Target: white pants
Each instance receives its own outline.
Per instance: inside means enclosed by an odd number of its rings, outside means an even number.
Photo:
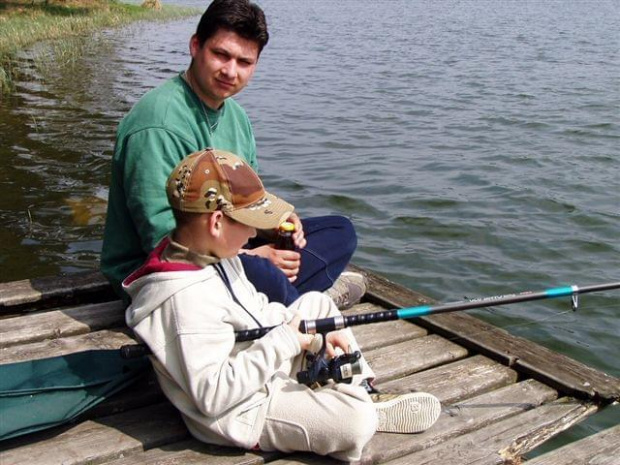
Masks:
[[[263,430],[259,442],[260,449],[266,451],[277,450],[285,452],[304,451],[312,452],[322,455],[330,455],[340,460],[349,461],[359,460],[363,448],[375,433],[378,421],[374,406],[365,388],[358,386],[362,379],[374,378],[374,374],[362,356],[362,373],[354,376],[351,384],[339,383],[330,383],[315,390],[299,383],[294,379],[302,364],[304,353],[294,359],[290,367],[284,367],[276,376],[273,383],[271,397]],[[303,295],[290,306],[300,313],[303,319],[314,319],[337,316],[341,313],[329,298],[319,293],[309,293]],[[351,351],[360,350],[351,332],[347,329],[348,336],[351,343]]]

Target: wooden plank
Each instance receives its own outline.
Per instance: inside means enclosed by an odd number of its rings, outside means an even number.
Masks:
[[[30,435],[23,439],[34,441],[29,444],[21,445],[0,452],[0,463],[15,465],[47,465],[52,462],[65,465],[98,464],[162,445],[179,441],[188,437],[188,432],[179,414],[170,403],[162,404],[81,423],[69,429],[55,429],[49,432]]]
[[[427,330],[419,326],[409,322],[401,320],[397,320],[374,325],[364,325],[351,328],[354,335],[359,344],[362,351],[366,351],[385,346],[387,339],[392,343],[402,342],[417,338],[422,337],[428,334]]]
[[[365,352],[365,357],[377,376],[376,382],[379,383],[405,376],[433,367],[466,357],[468,353],[466,349],[449,341],[437,335],[431,335],[391,345]]]
[[[216,465],[259,465],[265,463],[264,458],[258,453],[249,452],[239,449],[214,446],[202,443],[194,439],[189,440],[158,447],[105,463],[107,465],[197,465],[201,464]]]
[[[438,421],[433,427],[421,434],[399,434],[377,433],[365,448],[360,463],[381,463],[419,451],[471,432],[501,420],[534,408],[543,403],[554,400],[557,395],[556,391],[534,380],[528,380],[492,392],[483,394],[464,402],[452,406],[443,412]],[[274,465],[285,465],[318,463],[334,465],[341,463],[335,460],[303,454],[296,454],[271,463]]]
[[[510,366],[528,376],[534,377],[570,395],[582,398],[593,399],[598,402],[608,403],[620,400],[620,379],[613,377],[570,358],[520,337],[514,336],[505,331],[462,312],[454,312],[415,319],[417,324]],[[430,303],[422,296],[373,273],[362,270],[369,280],[369,289],[366,295],[366,300],[392,308],[401,308]]]
[[[0,283],[0,314],[14,313],[42,308],[49,308],[55,305],[69,305],[84,302],[92,303],[119,299],[114,294],[111,287],[103,275],[99,272],[86,272],[60,277],[45,277],[4,283]]]
[[[597,411],[598,407],[590,402],[577,400],[573,398],[562,398],[555,402],[544,405],[504,420],[438,445],[389,462],[388,465],[407,465],[413,463],[417,465],[428,465],[440,463],[451,463],[485,465],[490,464],[521,463],[522,455]]]
[[[28,360],[32,360],[65,355],[71,353],[92,350],[105,350],[118,349],[125,344],[134,344],[137,342],[130,336],[131,330],[127,328],[112,330],[104,330],[72,337],[54,339],[27,344],[8,347],[0,350],[0,364],[4,364],[18,362]]]
[[[367,302],[359,302],[350,308],[342,311],[342,313],[346,315],[357,314],[364,314],[382,311],[386,309],[384,307],[375,303]]]
[[[477,355],[472,357],[409,376],[382,383],[377,383],[378,390],[388,392],[404,392],[413,390],[429,392],[435,395],[444,403],[451,403],[478,395],[517,382],[517,372],[481,355]]]
[[[285,458],[271,462],[270,465],[342,465],[346,463],[352,463],[350,462],[345,462],[334,459],[328,456],[321,456],[309,453],[296,453],[290,455]]]
[[[617,465],[620,461],[620,424],[609,428],[545,454],[527,461],[527,465]]]
[[[25,344],[45,340],[77,335],[108,328],[121,327],[125,325],[124,313],[125,307],[121,300],[103,303],[87,305],[41,313],[29,314],[17,317],[4,319],[0,328],[0,349],[19,344]]]

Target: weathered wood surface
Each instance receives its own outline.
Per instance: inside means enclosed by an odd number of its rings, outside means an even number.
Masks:
[[[374,367],[381,367],[381,376],[377,375],[377,383],[409,375],[422,370],[463,358],[467,355],[467,350],[436,335],[430,335],[423,337],[382,347],[371,351],[365,352],[365,356],[370,365]]]
[[[34,443],[0,452],[0,463],[15,465],[47,465],[54,463],[67,465],[78,464],[98,464],[148,449],[189,438],[189,434],[178,412],[170,403],[166,402],[161,404],[133,410],[116,415],[83,422],[56,435],[50,437],[45,433],[35,433],[33,436],[43,438]]]
[[[94,303],[115,299],[113,292],[106,279],[98,272],[88,272],[62,277],[48,277],[2,283],[0,283],[0,314],[13,313],[26,310],[30,311],[41,308],[49,308],[54,305],[69,305],[84,302]]]
[[[193,439],[154,448],[143,453],[132,455],[105,463],[109,465],[230,465],[260,465],[265,463],[263,456],[258,453],[245,452],[241,450],[207,445]]]
[[[523,373],[540,380],[576,397],[597,399],[601,402],[609,403],[620,400],[620,380],[577,361],[520,337],[514,336],[505,331],[462,312],[455,312],[417,318],[415,323],[477,352],[481,353],[510,366]],[[401,286],[373,273],[357,268],[358,271],[365,273],[370,282],[367,299],[390,308],[402,308],[420,305],[431,301]]]
[[[120,327],[125,325],[124,306],[120,300],[110,302],[66,308],[65,309],[25,315],[20,318],[10,318],[2,320],[0,327],[0,348],[45,340],[77,335],[108,328]]]
[[[516,382],[518,378],[518,373],[511,369],[481,355],[477,355],[472,357],[443,366],[436,367],[413,375],[378,384],[379,389],[388,392],[423,391],[431,392],[450,403],[484,392],[489,392]]]
[[[414,463],[418,465],[455,464],[513,464],[521,462],[521,456],[541,443],[577,422],[594,413],[598,409],[594,405],[569,398],[564,398],[555,402],[547,404],[521,414],[513,416],[470,433],[445,442],[419,452],[414,453],[386,463],[390,465],[408,465]]]
[[[12,363],[27,360],[32,360],[65,355],[70,353],[87,351],[92,350],[105,350],[118,349],[123,345],[136,343],[131,334],[131,330],[127,328],[108,330],[104,330],[83,334],[73,337],[59,338],[21,345],[16,345],[4,348],[0,350],[0,364]]]
[[[620,424],[599,432],[595,434],[530,460],[526,463],[529,465],[616,465],[620,464]]]
[[[414,435],[378,433],[366,447],[361,463],[446,463],[519,463],[522,455],[572,424],[593,413],[612,397],[617,381],[569,359],[547,354],[536,359],[539,346],[512,336],[465,314],[465,319],[422,318],[415,322],[395,321],[351,328],[377,376],[379,390],[405,392],[415,390],[431,392],[441,399],[444,408],[439,421],[425,433]],[[338,464],[336,460],[307,454],[286,455],[250,452],[204,445],[190,437],[178,414],[164,397],[154,378],[150,376],[95,407],[74,424],[0,443],[0,464],[42,463],[135,465],[142,464],[174,465],[203,463],[208,465],[303,464]],[[3,320],[0,332],[0,364],[85,350],[117,348],[133,341],[124,325],[124,308],[120,301],[110,297],[108,302],[90,305],[75,305],[76,299],[72,296],[69,305],[35,314],[28,311],[58,305],[58,295],[101,297],[107,291],[95,273],[86,282],[81,278],[76,289],[62,279],[57,290],[50,284],[31,289],[24,285],[0,285],[0,313],[8,302],[25,314]],[[430,300],[371,273],[368,301],[354,307],[347,313],[367,313],[391,308],[427,304]],[[594,385],[577,390],[586,400],[555,399],[574,392],[576,383],[592,372],[596,373]],[[536,362],[565,364],[538,372]],[[606,460],[618,450],[612,447],[597,456],[597,460]],[[5,289],[12,289],[12,296],[4,295]]]

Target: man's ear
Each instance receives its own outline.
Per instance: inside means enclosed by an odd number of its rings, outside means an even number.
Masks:
[[[199,41],[199,40],[196,34],[194,34],[190,39],[189,45],[189,49],[192,59],[196,57],[195,56],[200,49],[201,47]]]

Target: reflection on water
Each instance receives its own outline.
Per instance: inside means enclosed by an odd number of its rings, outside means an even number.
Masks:
[[[379,271],[397,281],[444,301],[572,284],[618,281],[620,213],[620,169],[616,160],[620,133],[620,111],[617,4],[613,1],[587,2],[503,2],[431,1],[288,2],[264,0],[272,37],[260,60],[255,79],[239,98],[255,125],[262,176],[269,188],[291,200],[303,216],[341,212],[354,220],[361,240],[355,262]],[[117,122],[142,94],[188,65],[187,43],[197,21],[197,17],[163,24],[141,24],[83,39],[79,53],[56,62],[53,48],[36,61],[30,51],[21,54],[16,94],[0,106],[1,161],[0,232],[2,281],[96,268],[101,244],[109,168]],[[487,315],[493,322],[620,376],[617,358],[618,293],[585,296],[578,314],[564,314],[569,302],[529,304]]]
[[[71,210],[72,224],[78,226],[88,226],[101,225],[105,223],[105,219],[107,204],[107,199],[105,198],[93,196],[87,196],[83,197],[70,197],[65,199],[66,204],[70,207]]]

